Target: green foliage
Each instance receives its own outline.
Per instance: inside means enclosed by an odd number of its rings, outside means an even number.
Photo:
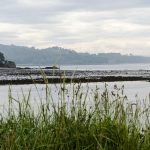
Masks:
[[[38,111],[35,111],[30,103],[30,97],[31,91],[29,91],[29,95],[25,96],[22,102],[12,98],[11,91],[9,94],[9,108],[8,115],[4,116],[2,113],[0,123],[0,146],[2,150],[22,150],[20,149],[29,150],[48,150],[52,149],[57,150],[93,150],[150,150],[150,136],[149,111],[149,106],[146,108],[141,108],[141,112],[139,109],[140,106],[136,105],[135,111],[132,106],[133,104],[125,104],[126,98],[123,94],[123,88],[119,89],[115,87],[115,91],[112,93],[108,91],[107,86],[105,91],[101,93],[97,88],[93,93],[93,97],[89,101],[93,103],[89,107],[88,92],[88,86],[86,92],[82,92],[81,84],[77,85],[77,86],[72,83],[72,90],[73,95],[69,97],[70,103],[68,103],[66,92],[66,87],[65,82],[60,86],[60,95],[61,99],[56,103],[54,103],[50,90],[47,84],[45,85],[46,87],[45,91],[47,96],[44,104],[42,99]],[[13,103],[18,103],[18,108],[16,111],[13,107]],[[140,121],[141,117],[143,118],[147,117],[147,119]]]
[[[4,56],[4,54],[0,52],[0,67],[14,68],[16,67],[15,63],[11,61],[7,61]]]
[[[5,59],[3,53],[0,52],[0,61],[4,61]]]

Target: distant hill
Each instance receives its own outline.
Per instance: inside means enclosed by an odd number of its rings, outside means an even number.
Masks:
[[[33,47],[29,48],[29,47],[20,46],[10,45],[6,45],[0,44],[0,52],[2,52],[5,56],[6,58],[15,62],[17,63],[15,64],[34,65],[54,65],[52,64],[63,65],[86,65],[84,64],[90,65],[95,64],[93,65],[102,64],[110,64],[129,63],[150,63],[150,57],[139,56],[129,55],[122,55],[119,53],[102,53],[96,54],[82,53],[78,53],[75,51],[58,47],[54,47],[43,49],[36,49]]]

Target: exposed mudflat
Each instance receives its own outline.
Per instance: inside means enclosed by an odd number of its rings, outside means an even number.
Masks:
[[[50,83],[58,83],[63,82],[65,76],[65,82],[96,82],[123,81],[141,81],[143,80],[150,81],[150,70],[126,70],[120,71],[116,70],[106,71],[98,71],[100,70],[94,71],[82,71],[76,70],[78,71],[70,70],[61,70],[57,69],[55,70],[47,69],[43,69],[25,68],[27,69],[21,68],[11,68],[13,69],[7,68],[0,68],[0,83],[1,85],[6,84],[27,84],[38,83],[42,83],[46,82],[44,81],[45,75],[47,80]]]

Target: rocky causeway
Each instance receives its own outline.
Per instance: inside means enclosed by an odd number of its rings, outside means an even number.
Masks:
[[[39,68],[0,68],[0,85],[9,84],[26,84],[41,83],[41,84],[46,82],[51,83],[60,83],[65,81],[66,83],[75,82],[84,82],[82,83],[89,82],[104,82],[123,81],[150,81],[150,70],[122,70],[124,71],[112,70],[103,71],[99,70],[91,71],[70,70],[51,69]]]

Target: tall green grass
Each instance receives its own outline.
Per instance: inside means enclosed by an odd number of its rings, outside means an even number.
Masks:
[[[109,91],[106,85],[104,92],[97,88],[91,93],[91,98],[89,99],[89,90],[88,85],[86,91],[83,92],[81,83],[77,85],[71,82],[72,88],[72,94],[68,95],[64,79],[64,83],[60,84],[59,101],[56,103],[47,82],[46,81],[45,88],[46,98],[44,103],[41,98],[38,109],[34,110],[32,103],[31,105],[30,95],[32,91],[31,90],[27,96],[23,94],[23,98],[22,102],[12,97],[11,88],[9,92],[9,103],[7,115],[1,114],[0,119],[0,149],[3,150],[71,150],[150,150],[150,104],[148,100],[142,107],[137,103],[128,103],[127,97],[123,93],[124,89],[115,86],[113,92]],[[37,96],[40,100],[40,90]],[[14,108],[14,102],[18,106]]]

